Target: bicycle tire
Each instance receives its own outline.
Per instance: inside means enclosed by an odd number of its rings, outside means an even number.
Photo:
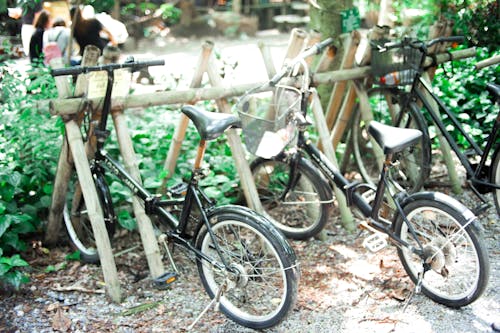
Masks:
[[[215,212],[211,212],[209,218],[212,233],[219,242],[215,245],[206,225],[202,225],[197,234],[195,244],[196,248],[211,259],[196,261],[201,281],[210,298],[214,298],[221,286],[227,284],[225,292],[220,296],[220,309],[230,319],[243,326],[255,329],[264,329],[274,326],[283,320],[296,301],[299,275],[299,271],[294,252],[286,240],[269,221],[258,215],[252,211],[231,207],[221,207]],[[215,268],[213,263],[223,264],[216,250],[217,246],[221,251],[232,271]]]
[[[487,285],[489,276],[489,265],[487,251],[479,231],[475,225],[475,217],[470,211],[453,199],[443,194],[427,192],[427,198],[410,198],[402,208],[412,226],[415,230],[427,256],[423,261],[429,261],[430,269],[425,272],[422,281],[422,292],[436,302],[454,308],[458,308],[470,304],[480,297]],[[407,273],[413,282],[417,285],[419,272],[423,271],[422,258],[412,253],[406,248],[398,248],[398,255]],[[394,226],[395,234],[415,248],[419,248],[417,243],[411,235],[408,226],[398,214]]]
[[[283,195],[289,182],[292,167],[288,161],[280,158],[270,159],[256,158],[250,166],[260,200],[267,216],[277,228],[289,238],[299,240],[307,239],[316,235],[325,227],[330,215],[333,198],[333,192],[330,186],[315,166],[308,160],[300,157],[297,164],[297,177],[284,199]]]
[[[78,179],[75,174],[72,181],[70,181],[68,194],[66,203],[64,207],[63,216],[64,223],[69,239],[71,247],[80,252],[80,261],[87,263],[99,263],[99,257],[92,227],[88,215],[84,199]],[[111,194],[103,175],[99,173],[94,173],[93,177],[99,201],[103,214],[104,220],[109,237],[111,241],[115,231],[116,218],[112,204]]]
[[[500,185],[500,143],[496,148],[492,156],[492,159],[490,171],[490,181],[491,183],[496,185]],[[493,188],[493,196],[496,209],[498,215],[500,216],[500,189],[497,189]]]
[[[373,119],[385,124],[395,126],[419,129],[423,134],[422,139],[419,143],[396,154],[394,157],[399,163],[391,169],[391,177],[409,193],[414,193],[418,191],[422,188],[430,173],[431,151],[431,147],[428,129],[425,119],[420,112],[409,107],[403,111],[403,116],[397,124],[397,119],[401,109],[399,100],[402,92],[395,88],[377,87],[370,89],[368,93]],[[372,184],[376,184],[379,178],[382,165],[375,157],[369,137],[367,127],[361,117],[361,113],[358,105],[356,108],[352,124],[352,139],[353,153],[359,171],[364,180]]]

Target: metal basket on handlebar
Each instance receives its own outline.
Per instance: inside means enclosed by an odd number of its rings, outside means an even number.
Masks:
[[[419,70],[423,54],[423,53],[420,49],[412,47],[407,44],[397,45],[399,46],[391,48],[386,48],[378,44],[372,44],[371,63],[372,72],[378,80],[380,84],[385,85],[398,86],[411,85],[414,79]]]
[[[238,113],[241,120],[245,144],[249,152],[257,156],[265,158],[270,158],[280,153],[295,137],[297,132],[295,124],[293,121],[295,112],[300,112],[300,91],[292,87],[277,85],[273,90],[262,92],[244,94],[234,107]]]

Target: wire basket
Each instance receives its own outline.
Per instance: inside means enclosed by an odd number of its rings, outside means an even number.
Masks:
[[[420,68],[423,53],[420,49],[412,47],[408,45],[400,45],[399,47],[391,48],[381,48],[376,44],[372,44],[371,63],[372,73],[378,78],[380,85],[401,86],[412,84],[414,79]]]
[[[295,124],[293,120],[295,112],[300,112],[300,91],[292,87],[277,85],[274,90],[257,93],[250,93],[243,96],[234,107],[238,113],[241,120],[244,139],[247,150],[254,155],[265,158],[270,158],[277,155],[295,138],[297,133]]]

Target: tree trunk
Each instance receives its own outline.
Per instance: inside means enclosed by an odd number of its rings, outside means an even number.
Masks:
[[[340,12],[353,7],[353,0],[340,1],[322,0],[317,0],[318,8],[315,6],[311,6],[310,15],[310,22],[311,28],[320,32],[322,36],[321,38],[333,37],[335,41],[334,45],[336,49],[335,55],[344,53],[344,47],[342,39],[340,37],[342,33],[342,22]],[[332,90],[332,85],[323,85],[318,87],[318,92],[321,97],[321,103],[324,110],[327,110],[328,100]],[[329,69],[340,69],[341,57],[334,57]]]

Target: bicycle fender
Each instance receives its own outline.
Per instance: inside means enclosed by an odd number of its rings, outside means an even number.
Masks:
[[[477,216],[468,208],[460,202],[454,198],[443,193],[439,192],[424,191],[412,194],[402,200],[400,204],[403,209],[408,204],[415,201],[422,200],[436,201],[441,203],[447,206],[463,215],[467,222],[469,224],[480,232],[481,227],[478,221]]]
[[[295,263],[296,261],[296,256],[294,251],[290,244],[282,233],[264,216],[252,210],[247,207],[236,205],[224,205],[226,206],[215,207],[208,212],[207,216],[209,220],[218,214],[226,213],[230,213],[242,215],[246,216],[248,219],[252,219],[257,222],[266,229],[266,231],[276,239],[277,239],[282,246],[290,260]]]

